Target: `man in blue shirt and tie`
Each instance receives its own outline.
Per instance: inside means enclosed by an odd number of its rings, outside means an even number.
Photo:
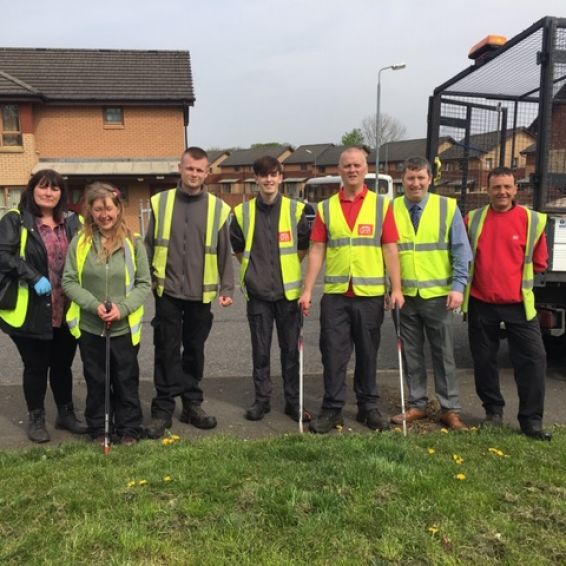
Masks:
[[[400,237],[399,244],[402,289],[406,303],[400,312],[401,334],[409,395],[407,413],[394,416],[390,421],[400,425],[404,419],[409,423],[426,417],[427,393],[427,373],[424,352],[425,335],[430,345],[436,394],[441,407],[440,421],[450,429],[459,430],[467,428],[460,416],[461,410],[454,357],[453,311],[460,308],[468,276],[468,269],[472,254],[462,217],[454,199],[427,192],[432,182],[431,164],[425,159],[414,156],[405,162],[402,176],[404,195],[394,200],[394,211]]]

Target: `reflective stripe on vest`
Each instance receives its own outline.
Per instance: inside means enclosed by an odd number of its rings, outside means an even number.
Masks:
[[[125,279],[126,296],[133,290],[135,282],[135,278],[137,267],[135,257],[134,245],[130,239],[126,239],[124,247]],[[82,287],[82,276],[87,256],[92,247],[92,241],[87,242],[83,233],[78,238],[76,255],[77,259],[77,272],[79,283]],[[140,343],[141,339],[141,331],[144,309],[143,305],[127,316],[130,329],[132,342],[134,346]],[[66,318],[71,334],[77,339],[81,337],[80,322],[80,308],[77,303],[72,302],[67,312]]]
[[[169,240],[170,240],[174,206],[177,189],[172,189],[156,194],[150,199],[154,217],[154,245],[152,266],[154,279],[156,283],[156,294],[162,297],[164,290]],[[220,199],[206,192],[208,198],[206,230],[204,246],[205,250],[204,261],[203,290],[203,303],[209,303],[217,296],[219,280],[218,262],[217,258],[218,234],[230,214],[230,207]]]
[[[342,210],[339,193],[318,204],[318,211],[327,228],[328,237],[326,253],[326,271],[324,281],[324,293],[341,294],[347,292],[350,281],[356,296],[381,296],[385,294],[385,271],[381,243],[384,218],[390,203],[387,198],[368,191],[365,196],[354,227],[350,229]]]
[[[422,214],[416,234],[404,197],[395,198],[394,205],[395,218],[400,238],[398,245],[400,260],[403,295],[412,296],[420,295],[423,299],[432,298],[446,295],[450,292],[452,283],[452,266],[450,256],[450,232],[457,205],[455,199],[444,197],[430,193]]]
[[[527,320],[532,320],[536,317],[537,313],[535,306],[535,299],[533,291],[534,281],[534,276],[533,255],[535,247],[545,229],[547,220],[546,214],[540,213],[519,205],[515,205],[525,209],[527,216],[527,234],[524,265],[523,264],[522,284],[521,291]],[[468,233],[471,243],[474,260],[476,256],[479,241],[490,206],[486,205],[485,207],[470,211],[468,215]],[[475,260],[471,264],[470,282],[466,287],[463,307],[463,312],[467,312],[475,267]]]
[[[279,235],[278,242],[282,277],[285,296],[287,300],[294,300],[299,298],[302,287],[302,280],[301,265],[298,253],[297,243],[298,243],[297,227],[304,209],[304,204],[286,197],[282,197],[278,223],[278,231]],[[240,281],[242,290],[247,299],[248,296],[245,286],[245,275],[249,266],[249,262],[255,233],[256,205],[256,198],[238,205],[235,209],[234,213],[244,235],[245,244],[240,271]]]
[[[29,286],[27,282],[19,278],[18,283],[18,291],[16,305],[13,310],[0,310],[0,316],[4,321],[7,324],[15,328],[21,328],[25,321],[27,313],[29,301]],[[28,235],[28,229],[21,225],[20,244],[19,255],[22,260],[25,260],[25,253]],[[20,217],[20,211],[17,209],[13,209],[7,212],[16,212]]]

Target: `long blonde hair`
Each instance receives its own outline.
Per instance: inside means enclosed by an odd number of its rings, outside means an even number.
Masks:
[[[84,206],[84,225],[83,229],[87,243],[92,243],[94,233],[99,232],[98,227],[94,219],[92,211],[94,203],[98,200],[103,200],[110,199],[118,209],[118,219],[110,235],[106,236],[98,252],[98,255],[102,261],[106,262],[114,252],[123,247],[127,238],[132,239],[132,234],[126,224],[123,213],[123,205],[118,190],[109,184],[98,182],[87,185]]]

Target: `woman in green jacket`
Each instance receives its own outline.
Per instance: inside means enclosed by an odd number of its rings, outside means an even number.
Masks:
[[[118,190],[108,184],[94,183],[86,191],[84,228],[71,242],[63,276],[63,290],[73,302],[67,314],[67,321],[72,334],[78,339],[87,387],[87,395],[85,415],[89,433],[95,442],[104,444],[105,341],[106,331],[110,332],[110,383],[113,431],[123,444],[130,445],[137,442],[142,432],[142,414],[139,396],[139,368],[137,358],[139,347],[144,303],[151,290],[150,272],[143,241],[131,233],[124,220],[123,207]]]

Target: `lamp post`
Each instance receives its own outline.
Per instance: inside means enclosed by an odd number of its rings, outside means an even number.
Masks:
[[[317,170],[317,155],[311,150],[307,149],[303,150],[307,153],[312,155],[314,159],[314,176],[316,176]]]
[[[381,90],[381,72],[389,69],[395,71],[404,69],[407,65],[404,63],[399,63],[380,68],[378,72],[377,90],[376,127],[376,137],[375,141],[376,145],[375,151],[376,169],[376,188],[377,186],[377,181],[379,173],[379,156],[381,132],[380,106]]]

